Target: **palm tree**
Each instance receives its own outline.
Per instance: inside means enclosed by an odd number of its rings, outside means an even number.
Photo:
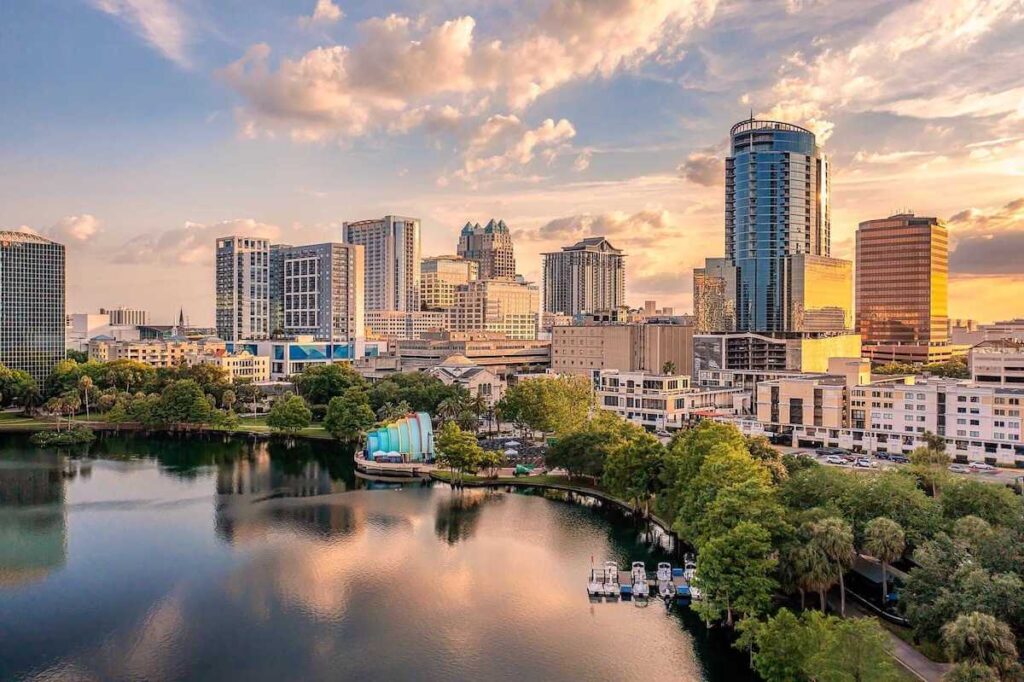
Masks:
[[[676,364],[672,361],[666,361],[662,367],[662,375],[674,375],[677,370]]]
[[[1014,635],[1009,626],[988,614],[974,612],[958,616],[956,620],[946,624],[942,629],[942,640],[949,655],[954,661],[980,664],[990,666],[1005,674],[1019,666],[1017,662],[1018,655]]]
[[[451,421],[457,418],[465,410],[464,403],[460,396],[451,396],[441,401],[437,407],[437,417],[443,422]]]
[[[93,389],[94,385],[92,378],[88,375],[82,375],[77,384],[79,393],[84,397],[84,402],[87,420],[90,420],[90,393]]]
[[[384,403],[377,411],[377,416],[380,421],[385,422],[392,421],[407,414],[411,411],[411,407],[407,401],[402,400],[397,403],[389,402]]]
[[[852,565],[854,556],[853,532],[849,524],[837,517],[828,517],[811,525],[812,542],[835,564],[841,593],[840,614],[845,618],[845,587],[843,573]]]
[[[826,602],[825,595],[831,587],[835,584],[836,580],[832,565],[827,555],[815,543],[808,543],[801,546],[795,553],[794,562],[801,593],[801,606],[804,606],[803,596],[805,591],[818,592],[821,611],[825,612]]]
[[[61,427],[61,418],[65,409],[63,397],[56,396],[47,400],[44,406],[46,411],[57,416],[57,430],[60,431]]]
[[[900,558],[906,548],[906,540],[904,531],[898,523],[886,517],[877,517],[869,522],[865,528],[865,551],[880,561],[882,570],[883,603],[887,603],[888,599],[887,570],[888,564]]]
[[[82,402],[78,392],[75,388],[66,392],[62,397],[63,407],[68,416],[68,428],[71,429],[73,417],[81,407]]]

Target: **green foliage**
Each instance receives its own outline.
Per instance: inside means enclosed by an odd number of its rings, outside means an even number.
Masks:
[[[874,618],[856,618],[844,619],[828,618],[826,634],[821,644],[806,665],[809,678],[818,682],[894,682],[901,679],[891,654],[892,646],[889,636]]]
[[[88,361],[88,355],[87,351],[80,351],[71,349],[67,349],[65,355],[66,359],[74,361],[80,364],[84,363]]]
[[[356,387],[347,390],[343,395],[333,397],[328,404],[323,422],[325,429],[337,439],[346,442],[357,442],[375,423],[375,417],[368,401],[366,394]]]
[[[874,368],[872,372],[876,374],[891,375],[910,375],[927,373],[934,376],[965,379],[970,377],[970,373],[965,357],[958,357],[947,361],[919,365],[907,363],[892,362]]]
[[[636,437],[642,429],[609,412],[599,412],[578,430],[561,437],[556,442],[545,454],[545,464],[550,469],[560,468],[566,470],[570,478],[587,477],[597,480],[603,476],[605,463],[609,456],[625,445],[629,440]]]
[[[972,663],[990,667],[999,673],[1001,679],[1021,679],[1023,670],[1018,658],[1018,654],[1013,633],[1009,627],[992,616],[984,613],[974,612],[967,614],[962,614],[942,628],[942,640],[948,654],[954,661]]]
[[[503,419],[514,423],[518,428],[557,434],[561,437],[578,430],[586,423],[593,405],[593,389],[591,383],[586,377],[572,376],[540,376],[521,380],[507,390],[498,407]]]
[[[215,419],[216,411],[207,399],[200,385],[192,379],[184,379],[171,382],[163,390],[160,397],[160,402],[156,418],[159,423],[172,426],[190,424],[196,425],[211,424]]]
[[[11,370],[0,363],[0,405],[5,407],[14,404],[26,405],[38,392],[38,388],[34,379],[27,373],[22,370]]]
[[[771,445],[765,436],[746,438],[746,447],[751,457],[766,467],[771,475],[773,484],[777,485],[788,479],[789,471],[784,462],[782,453]]]
[[[40,447],[53,447],[68,446],[88,443],[95,440],[95,435],[89,427],[83,425],[81,426],[75,426],[64,431],[43,431],[35,433],[30,437],[30,442]]]
[[[705,458],[712,447],[721,446],[744,447],[745,441],[739,430],[732,426],[709,421],[702,421],[694,428],[674,437],[669,445],[662,474],[663,485],[656,504],[659,513],[668,518],[674,518],[685,509],[690,509],[694,507],[692,499],[695,493],[691,482],[697,475]]]
[[[646,513],[649,501],[656,491],[659,480],[661,465],[664,459],[664,449],[659,440],[649,433],[640,431],[622,446],[614,449],[609,453],[604,463],[603,483],[612,494],[629,501],[636,508],[642,507]]]
[[[979,517],[991,524],[1015,528],[1024,527],[1024,499],[1005,487],[962,478],[958,478],[950,483],[944,490],[941,500],[941,507],[943,514],[947,519],[954,520],[969,516]]]
[[[769,532],[758,524],[743,520],[735,527],[706,541],[701,547],[699,557],[699,585],[705,598],[693,607],[708,621],[716,619],[724,612],[727,625],[732,625],[734,614],[755,617],[767,611],[771,603],[771,596],[778,585],[771,575],[776,564]]]
[[[896,522],[884,517],[877,517],[868,523],[865,528],[864,550],[881,562],[883,581],[883,596],[887,597],[888,593],[887,576],[887,566],[901,557],[906,548],[906,539],[902,528]]]
[[[275,401],[267,417],[267,424],[271,429],[292,435],[309,426],[312,414],[302,398],[289,392]]]
[[[999,672],[992,667],[981,664],[969,662],[963,662],[955,665],[943,676],[943,682],[1001,682],[1001,678]]]
[[[371,408],[376,412],[389,403],[396,405],[403,403],[408,404],[408,411],[436,414],[439,404],[445,399],[459,394],[462,389],[458,386],[447,386],[439,379],[424,372],[409,372],[395,374],[373,384],[367,391]]]
[[[350,388],[356,388],[365,392],[367,388],[367,383],[355,370],[345,364],[325,364],[308,367],[300,374],[292,377],[292,381],[298,393],[310,404],[328,404],[332,398],[344,395]]]
[[[787,609],[781,609],[777,614],[763,621],[747,619],[741,622],[739,629],[745,633],[750,633],[748,640],[753,652],[752,657],[753,667],[765,682],[790,682],[808,680],[809,665],[816,652],[824,646],[834,620],[814,612],[803,613],[799,618]]]
[[[852,565],[855,554],[852,529],[849,523],[840,518],[831,517],[812,523],[810,527],[811,543],[818,548],[835,565],[840,587],[841,605],[840,613],[845,617],[845,587],[843,575]]]
[[[461,480],[465,473],[475,471],[480,465],[484,455],[473,434],[462,431],[454,421],[447,421],[439,430],[435,438],[436,460],[439,466],[445,467],[452,471],[453,479],[457,481]]]

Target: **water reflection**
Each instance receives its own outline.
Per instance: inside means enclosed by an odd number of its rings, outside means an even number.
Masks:
[[[66,520],[64,510],[64,478],[77,475],[78,468],[56,454],[38,453],[0,460],[0,588],[23,584],[42,579],[52,571],[64,565],[66,561]]]
[[[470,538],[479,522],[484,504],[504,499],[501,495],[489,490],[481,489],[466,489],[453,491],[449,495],[440,497],[435,510],[435,534],[450,545]]]

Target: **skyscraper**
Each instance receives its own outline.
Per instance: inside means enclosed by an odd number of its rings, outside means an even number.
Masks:
[[[26,371],[41,386],[55,365],[65,357],[65,246],[29,233],[2,231],[0,235],[0,362],[8,368]]]
[[[734,331],[736,326],[735,306],[736,302],[736,268],[723,258],[707,258],[705,267],[695,269],[693,275],[694,324],[698,333]]]
[[[613,247],[604,237],[588,237],[571,246],[563,247],[561,252],[543,253],[544,311],[572,315],[612,309],[625,305],[625,257],[622,251]]]
[[[227,341],[234,342],[245,339],[267,339],[270,333],[269,310],[269,275],[270,247],[269,240],[262,238],[235,236],[217,238],[216,257],[216,325],[218,336]]]
[[[503,220],[496,221],[492,218],[484,228],[478,223],[474,225],[467,222],[461,231],[457,251],[458,255],[478,263],[479,267],[478,279],[515,278],[516,268],[512,240],[507,226]]]
[[[312,245],[290,247],[281,251],[283,330],[287,335],[312,335],[318,339],[341,343],[348,343],[365,335],[364,302],[364,248],[358,244],[324,243]]]
[[[481,331],[502,333],[512,339],[529,340],[536,339],[539,317],[539,292],[536,286],[509,279],[493,279],[489,280],[476,280],[456,287],[456,303],[449,313],[451,332],[468,332]]]
[[[804,331],[800,327],[804,302],[794,295],[793,280],[807,278],[796,270],[811,265],[828,269],[820,258],[830,258],[829,166],[827,158],[817,145],[814,133],[789,123],[749,119],[736,124],[731,130],[731,154],[726,160],[725,235],[725,257],[737,270],[736,295],[736,327],[738,331],[772,332]],[[837,299],[824,307],[850,308],[850,292],[817,292],[820,306],[823,293],[835,294]]]
[[[419,285],[421,268],[420,253],[420,219],[387,215],[385,218],[343,223],[343,234],[345,243],[362,245],[365,249],[365,307],[366,311],[387,310],[415,311],[420,309]]]
[[[909,347],[897,353],[902,360],[929,360],[927,348],[948,343],[948,231],[946,225],[934,217],[918,217],[911,213],[901,213],[885,218],[860,222],[856,236],[856,325],[865,346],[896,345]],[[919,347],[920,352],[912,352],[911,346]]]
[[[421,303],[424,310],[448,310],[455,304],[455,286],[478,279],[479,266],[476,261],[466,259],[460,256],[442,255],[422,259],[420,285]]]
[[[284,256],[294,246],[286,244],[272,244],[270,247],[269,260],[269,328],[271,336],[284,334],[285,319],[284,314]]]

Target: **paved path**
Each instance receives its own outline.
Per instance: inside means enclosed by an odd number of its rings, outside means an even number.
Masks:
[[[940,682],[945,674],[951,668],[949,664],[932,661],[910,645],[888,630],[885,630],[893,645],[893,656],[901,665],[920,679],[926,682]],[[863,618],[874,618],[875,616],[862,608],[855,602],[848,598],[846,605],[846,617]],[[828,603],[831,610],[838,615],[839,611],[838,596],[829,595]]]

